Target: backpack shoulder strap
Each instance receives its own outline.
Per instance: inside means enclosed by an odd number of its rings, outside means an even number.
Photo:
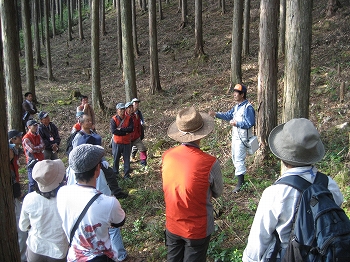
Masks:
[[[326,188],[328,188],[328,176],[320,172],[317,172],[316,177],[314,183],[315,184],[323,185]]]
[[[292,175],[284,177],[283,177],[276,181],[274,184],[285,184],[294,188],[301,192],[305,191],[311,184],[311,183],[306,180],[298,175]]]

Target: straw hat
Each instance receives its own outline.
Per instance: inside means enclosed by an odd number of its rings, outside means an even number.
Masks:
[[[320,138],[320,135],[311,121],[304,118],[297,118],[289,121],[274,128],[269,135],[268,143],[273,154],[285,162],[293,166],[301,166],[310,165],[319,162],[324,157],[325,151],[324,146]]]
[[[214,119],[206,113],[201,113],[197,111],[194,107],[190,107],[180,110],[178,113],[176,119],[169,127],[167,133],[169,137],[179,142],[190,142],[198,140],[206,136],[213,130],[214,126]]]

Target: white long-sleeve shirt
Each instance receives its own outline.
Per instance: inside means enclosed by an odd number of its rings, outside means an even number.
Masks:
[[[286,248],[288,244],[292,226],[293,215],[295,212],[296,203],[300,194],[298,190],[283,184],[276,184],[265,189],[260,200],[248,238],[248,243],[243,254],[243,262],[253,262],[257,261],[261,262],[265,261],[265,256],[272,247],[273,250],[275,239],[273,233],[275,229],[279,235],[281,242],[281,247]],[[310,182],[313,183],[317,172],[317,168],[310,166],[288,169],[282,176],[298,175]],[[337,184],[332,178],[328,177],[328,188],[332,194],[336,203],[340,206],[343,201],[343,196]]]

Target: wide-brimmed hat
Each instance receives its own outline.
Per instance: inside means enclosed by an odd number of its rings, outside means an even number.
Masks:
[[[285,162],[293,166],[299,166],[310,165],[319,162],[324,157],[325,151],[324,146],[320,138],[320,135],[311,121],[304,118],[297,118],[289,121],[274,128],[271,132],[268,139],[269,146],[273,154]]]
[[[180,110],[178,113],[175,121],[169,126],[167,133],[169,137],[179,142],[190,142],[198,140],[206,136],[213,130],[214,126],[214,119],[206,113],[202,113],[197,111],[194,107],[190,107]]]
[[[49,192],[57,188],[63,180],[65,173],[65,167],[61,159],[57,159],[55,160],[46,160],[38,161],[35,165],[32,171],[32,176],[34,180],[38,183],[39,190],[42,192]]]

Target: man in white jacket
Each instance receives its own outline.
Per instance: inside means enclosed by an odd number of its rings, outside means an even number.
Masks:
[[[299,195],[299,191],[293,187],[283,184],[276,184],[265,189],[260,200],[250,232],[248,239],[248,243],[243,254],[243,262],[268,261],[269,256],[273,250],[275,242],[274,231],[276,230],[281,241],[282,254],[288,244],[290,235],[292,228],[292,219],[295,212],[296,205]],[[319,134],[312,122],[304,118],[297,119],[293,119],[284,124],[278,126],[271,131],[269,138],[269,146],[273,154],[281,159],[285,168],[282,177],[297,175],[312,183],[314,182],[318,170],[313,165],[321,160],[324,156],[325,150]],[[340,206],[343,201],[343,197],[337,184],[332,178],[328,177],[328,188],[332,194],[336,203]]]

